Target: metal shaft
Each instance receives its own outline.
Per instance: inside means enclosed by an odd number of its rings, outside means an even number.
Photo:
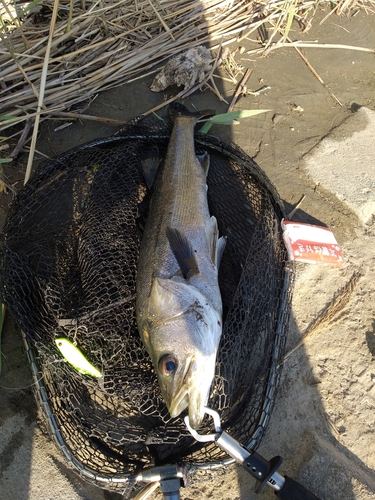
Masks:
[[[275,457],[269,461],[264,458],[256,452],[251,453],[237,441],[225,432],[222,432],[216,440],[217,445],[225,451],[240,464],[241,462],[244,467],[258,482],[256,489],[257,492],[261,491],[265,484],[266,484],[276,491],[279,491],[283,486],[285,481],[284,477],[277,473],[276,469],[280,466],[282,461],[281,457]]]

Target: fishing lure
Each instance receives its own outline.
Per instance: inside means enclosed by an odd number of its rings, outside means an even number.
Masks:
[[[101,378],[103,374],[88,361],[80,350],[75,346],[73,342],[65,338],[56,338],[55,341],[57,347],[66,361],[72,366],[79,372],[83,374],[90,375],[97,378]]]

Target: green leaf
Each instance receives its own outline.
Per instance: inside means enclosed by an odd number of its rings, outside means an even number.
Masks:
[[[288,18],[286,26],[284,32],[283,38],[283,42],[285,42],[287,40],[291,27],[293,21],[295,16],[295,10],[294,5],[292,5],[289,10],[288,13]]]
[[[0,119],[1,121],[5,121],[14,119],[18,118],[17,116],[5,115],[0,115]]]
[[[269,109],[262,109],[260,110],[244,110],[228,112],[228,113],[214,115],[213,117],[209,118],[200,130],[201,133],[207,133],[213,124],[229,125],[238,124],[238,119],[243,118],[254,116],[258,114],[270,111]]]
[[[252,116],[269,111],[271,110],[267,109],[261,110],[263,109],[259,110],[244,110],[234,111],[222,114],[219,114],[212,117],[210,119],[213,123],[220,124],[225,124],[230,122],[231,121]]]
[[[7,163],[9,163],[13,161],[13,159],[11,158],[0,158],[0,164]]]
[[[160,116],[155,112],[153,112],[153,115],[158,119],[163,122],[163,124],[167,127],[168,127],[168,123]]]

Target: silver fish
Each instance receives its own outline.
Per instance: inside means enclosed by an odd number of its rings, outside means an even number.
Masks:
[[[136,308],[138,328],[142,339],[155,367],[161,391],[171,417],[175,417],[188,407],[190,426],[198,428],[204,416],[204,407],[207,402],[215,370],[216,356],[222,330],[222,304],[218,281],[218,268],[226,239],[218,237],[217,220],[209,215],[206,178],[210,160],[207,154],[196,158],[194,144],[194,127],[198,117],[181,106],[170,110],[174,123],[165,160],[156,175],[149,211],[141,244],[137,278],[137,299]]]

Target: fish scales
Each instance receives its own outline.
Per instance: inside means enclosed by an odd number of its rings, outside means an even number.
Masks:
[[[145,230],[138,269],[139,280],[148,281],[136,291],[141,294],[140,301],[144,302],[148,294],[148,289],[151,285],[151,281],[156,272],[159,277],[170,277],[178,273],[180,269],[166,237],[166,227],[177,227],[184,232],[196,251],[198,259],[201,263],[201,273],[216,272],[209,254],[205,225],[210,217],[208,207],[206,191],[206,175],[195,155],[194,140],[194,125],[197,118],[189,117],[177,118],[169,144],[173,146],[168,151],[161,175],[157,176],[154,188],[156,195],[152,197],[149,216]]]
[[[188,406],[190,419],[193,426],[197,427],[203,418],[205,405],[214,374],[216,355],[221,333],[221,321],[222,309],[220,292],[218,284],[218,263],[225,241],[218,238],[216,219],[210,217],[208,206],[206,179],[208,168],[208,155],[198,159],[195,154],[194,141],[194,126],[198,116],[184,112],[175,118],[165,161],[156,177],[148,216],[141,244],[137,281],[137,321],[140,334],[154,364],[162,394],[171,415],[176,416]]]

